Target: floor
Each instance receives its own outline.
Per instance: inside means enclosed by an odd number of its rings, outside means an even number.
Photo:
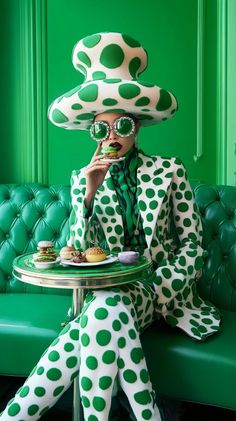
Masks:
[[[181,405],[173,401],[167,403],[164,405],[165,411],[165,421],[210,421],[213,419],[217,419],[221,421],[236,421],[236,412],[229,410],[197,404],[187,403],[182,403]],[[58,419],[62,419],[64,421],[72,421],[71,413],[72,401],[72,389],[70,388],[62,397],[57,404],[44,415],[41,419],[43,421],[58,421]],[[14,395],[17,390],[22,384],[22,379],[11,377],[2,377],[0,379],[0,412],[2,411],[6,404]],[[111,418],[111,421],[132,421],[124,407],[120,405],[117,407],[113,407]]]

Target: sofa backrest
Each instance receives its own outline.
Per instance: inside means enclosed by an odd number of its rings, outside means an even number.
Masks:
[[[236,187],[230,186],[211,186],[202,184],[194,187],[195,199],[201,214],[203,225],[203,246],[208,252],[205,262],[201,278],[198,284],[198,290],[202,296],[212,302],[220,308],[236,312]]]
[[[69,228],[70,202],[70,186],[56,185],[46,186],[41,184],[29,183],[20,185],[12,184],[4,184],[0,185],[0,292],[36,292],[66,294],[70,294],[69,290],[35,287],[16,280],[12,275],[12,262],[15,257],[24,253],[36,251],[38,241],[46,239],[54,241],[55,248],[59,249],[66,244],[66,238]]]
[[[12,276],[12,260],[19,255],[36,250],[38,240],[47,239],[54,241],[55,248],[59,249],[65,245],[69,229],[69,217],[71,208],[70,187],[62,185],[54,185],[48,186],[30,183],[21,185],[5,184],[0,186],[0,292],[37,292],[65,294],[70,294],[68,290],[35,287],[18,281]],[[208,252],[201,278],[198,282],[198,288],[201,295],[221,308],[236,311],[236,187],[226,186],[212,186],[201,184],[193,187],[195,194],[195,199],[201,214],[203,226],[203,246]]]

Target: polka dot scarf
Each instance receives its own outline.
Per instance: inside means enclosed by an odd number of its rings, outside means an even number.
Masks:
[[[124,230],[125,246],[133,248],[137,247],[146,248],[146,242],[141,219],[139,217],[139,222],[137,227],[139,234],[134,236],[134,231],[136,227],[138,219],[139,211],[137,200],[137,176],[138,154],[138,149],[134,146],[126,153],[126,159],[117,165],[112,165],[110,168],[110,172],[115,187],[119,202],[122,211],[122,215]]]

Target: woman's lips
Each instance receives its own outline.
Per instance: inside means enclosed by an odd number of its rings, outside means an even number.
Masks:
[[[122,148],[122,145],[120,143],[116,142],[115,142],[108,145],[114,148],[118,151]]]

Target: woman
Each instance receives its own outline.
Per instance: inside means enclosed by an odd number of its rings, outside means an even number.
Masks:
[[[139,337],[141,331],[162,315],[171,326],[177,326],[196,339],[202,340],[219,329],[219,316],[216,309],[197,295],[195,278],[203,263],[204,252],[201,246],[201,222],[187,178],[185,168],[178,158],[164,158],[157,156],[148,156],[137,149],[137,137],[140,126],[157,123],[171,117],[177,109],[176,100],[172,94],[158,87],[136,79],[146,66],[147,54],[137,41],[127,35],[116,33],[100,33],[81,39],[74,49],[73,62],[76,68],[87,77],[84,83],[55,101],[50,108],[49,117],[53,123],[64,128],[90,130],[91,137],[99,143],[92,160],[86,167],[72,173],[72,210],[68,244],[83,250],[95,242],[112,253],[127,249],[134,249],[151,256],[154,268],[152,276],[123,287],[93,291],[87,294],[81,315],[68,323],[59,336],[47,350],[23,386],[1,415],[2,420],[36,420],[59,399],[79,371],[81,395],[86,421],[107,421],[109,413],[114,382],[117,375],[121,386],[128,398],[137,420],[161,420],[148,372]],[[110,145],[117,150],[118,158],[113,164],[104,160],[104,155],[100,152]],[[174,226],[176,235],[172,236]]]

